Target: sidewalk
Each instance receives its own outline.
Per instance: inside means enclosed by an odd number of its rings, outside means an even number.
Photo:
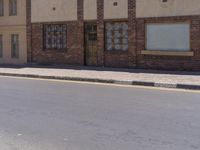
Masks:
[[[93,82],[112,83],[116,84],[137,85],[150,86],[161,87],[172,88],[193,89],[200,90],[200,72],[187,72],[165,71],[146,70],[136,69],[125,69],[103,68],[88,67],[60,66],[38,66],[0,66],[0,75],[8,76],[29,77],[35,78],[56,79],[65,80],[86,81]]]

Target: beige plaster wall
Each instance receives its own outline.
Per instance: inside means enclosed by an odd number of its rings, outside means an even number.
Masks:
[[[128,18],[128,0],[104,0],[104,19],[115,19]],[[116,6],[112,5],[115,3],[113,2],[117,2],[119,4]]]
[[[9,16],[9,0],[4,0],[4,16],[0,17],[0,26],[3,25],[26,25],[26,0],[18,0],[17,5],[17,16]]]
[[[169,2],[165,4],[163,4],[162,5],[161,0],[136,0],[136,16],[139,17],[153,17],[172,16],[176,16],[195,15],[200,15],[200,0],[169,0]]]
[[[3,36],[3,56],[4,57],[0,58],[0,63],[3,64],[22,64],[27,63],[27,53],[26,30],[26,26],[0,26],[0,34],[4,35]],[[19,58],[11,58],[11,34],[19,34]]]
[[[77,0],[32,0],[32,22],[47,22],[64,21],[68,21],[77,20]],[[52,9],[55,8],[55,10]]]
[[[84,19],[87,20],[93,20],[97,19],[97,0],[84,0]]]

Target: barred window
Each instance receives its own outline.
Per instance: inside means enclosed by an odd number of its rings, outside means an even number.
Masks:
[[[67,47],[67,26],[65,25],[54,25],[50,24],[52,25],[44,25],[44,48],[47,49],[66,49]]]
[[[0,35],[0,59],[3,55],[3,35]]]
[[[0,0],[0,16],[3,16],[4,14],[4,0]]]
[[[16,16],[17,14],[17,0],[9,0],[9,15],[12,16]]]
[[[19,35],[17,34],[12,34],[11,37],[11,57],[14,58],[19,58]]]
[[[125,22],[115,22],[109,23],[111,22],[107,23],[106,24],[106,33],[105,31],[106,37],[105,42],[106,46],[106,50],[113,50],[120,51],[118,50],[127,51],[128,49],[128,24]]]

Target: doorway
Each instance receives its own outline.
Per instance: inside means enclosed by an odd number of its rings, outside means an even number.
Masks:
[[[97,66],[97,25],[94,23],[86,23],[85,26],[85,65],[90,66]]]

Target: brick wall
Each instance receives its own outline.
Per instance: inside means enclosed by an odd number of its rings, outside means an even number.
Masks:
[[[32,57],[31,44],[32,44],[31,41],[31,0],[27,0],[26,3],[27,1],[26,6],[26,12],[27,16],[26,14],[27,18],[26,16],[27,28],[27,62],[31,62],[32,61]]]
[[[137,50],[136,43],[136,0],[128,0],[128,17],[129,33],[129,42],[128,59],[128,66],[131,67],[136,67],[136,59],[137,55],[136,54]]]
[[[98,66],[116,67],[133,68],[161,69],[170,70],[200,70],[200,16],[189,16],[175,17],[141,18],[136,18],[136,4],[135,0],[128,0],[128,19],[124,20],[128,22],[129,28],[129,48],[127,52],[105,51],[104,38],[104,23],[109,20],[104,20],[104,0],[97,0],[97,20],[93,21],[97,23],[97,51],[98,59],[97,57]],[[68,28],[67,39],[67,47],[68,47],[65,51],[53,50],[43,50],[43,23],[35,23],[30,26],[30,9],[26,9],[29,13],[27,21],[28,23],[28,28],[27,32],[29,45],[28,48],[28,60],[33,62],[48,63],[76,64],[80,65],[84,65],[84,31],[83,8],[83,0],[78,0],[78,20],[71,22],[63,22],[63,24],[66,24]],[[191,49],[194,53],[194,57],[172,56],[161,56],[151,55],[147,56],[141,54],[141,50],[145,50],[145,27],[146,23],[173,23],[186,22],[190,22],[191,26]],[[26,0],[29,2],[26,8],[30,8],[30,0]]]
[[[105,52],[104,53],[104,66],[113,67],[123,67],[127,68],[131,67],[131,68],[136,66],[136,17],[135,19],[136,13],[136,4],[135,0],[128,0],[128,19],[125,19],[123,20],[128,22],[129,30],[128,29],[129,38],[129,48],[127,52],[121,51],[105,51],[104,48],[106,46],[102,46],[104,43],[104,31],[102,31],[102,33],[101,37],[103,37],[103,39],[100,40],[103,41],[103,42],[99,43],[101,46],[101,50],[102,48]],[[99,13],[98,16],[103,14],[103,8],[101,8]],[[103,20],[103,21],[107,21],[107,20]],[[98,0],[101,1],[102,3],[102,0]],[[109,21],[113,21],[111,20],[109,20]],[[114,21],[116,21],[115,19]]]
[[[198,16],[184,16],[180,17],[170,17],[150,18],[143,18],[137,19],[137,67],[140,68],[156,69],[175,70],[200,70],[200,17]],[[145,32],[145,24],[148,23],[180,23],[182,22],[190,22],[191,26],[190,32],[191,34],[190,41],[191,49],[194,53],[193,57],[173,56],[146,56],[141,54],[141,50],[145,50],[145,39],[146,41]]]
[[[45,63],[49,63],[68,64],[72,64],[83,65],[83,45],[82,33],[80,33],[82,27],[79,26],[81,26],[79,22],[64,22],[61,24],[66,24],[67,26],[67,49],[63,50],[57,50],[51,49],[53,50],[47,50],[43,49],[43,24],[35,23],[37,24],[32,24],[32,54],[33,62]]]
[[[97,53],[98,61],[97,59],[98,66],[103,66],[105,65],[104,58],[104,1],[102,0],[97,0],[97,41],[98,39],[97,44]]]
[[[47,23],[33,23],[31,26],[31,39],[32,43],[31,54],[32,62],[42,63],[47,64],[64,64],[83,65],[84,63],[84,34],[83,11],[83,0],[78,0],[78,19],[77,21],[67,22],[63,22],[60,24],[66,24],[67,26],[67,49],[63,50],[58,50],[54,49],[50,50],[45,50],[43,47],[43,25]],[[48,22],[49,25],[50,24],[56,24],[56,22],[51,22],[53,23]]]

